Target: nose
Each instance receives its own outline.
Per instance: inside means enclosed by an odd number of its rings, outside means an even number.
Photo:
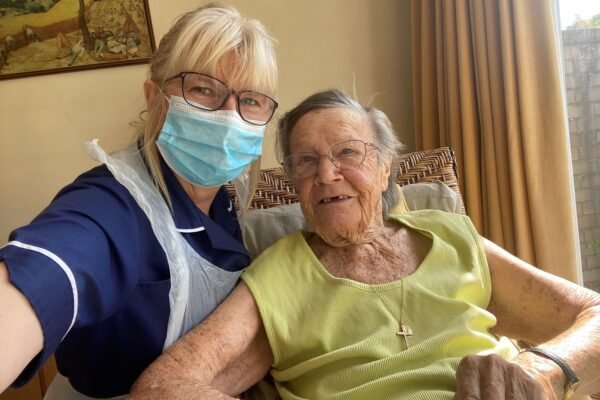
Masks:
[[[317,166],[317,175],[315,181],[316,184],[330,184],[342,178],[339,172],[339,167],[335,166],[333,162],[328,155],[321,155],[319,162]]]
[[[231,92],[229,96],[223,105],[219,108],[222,110],[237,111],[237,101],[236,94],[232,93]]]

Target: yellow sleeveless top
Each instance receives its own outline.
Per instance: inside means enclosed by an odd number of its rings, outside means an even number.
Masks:
[[[311,250],[305,240],[306,232],[299,232],[285,237],[261,254],[242,276],[256,300],[274,357],[271,373],[283,399],[355,400],[416,399],[452,399],[455,388],[455,371],[461,358],[468,354],[496,353],[511,359],[517,352],[508,340],[499,340],[487,331],[496,324],[495,316],[486,311],[491,291],[490,275],[480,239],[468,217],[434,210],[423,210],[395,215],[390,218],[432,239],[431,248],[419,268],[409,276],[394,282],[372,285],[330,275]],[[412,336],[397,335],[403,323],[405,332],[412,331]]]

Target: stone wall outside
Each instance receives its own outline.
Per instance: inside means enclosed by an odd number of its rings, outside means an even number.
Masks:
[[[562,39],[571,149],[572,155],[580,242],[582,258],[584,285],[600,293],[600,28],[562,30]]]

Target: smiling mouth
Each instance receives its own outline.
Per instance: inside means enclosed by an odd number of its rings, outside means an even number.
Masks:
[[[318,203],[325,204],[341,201],[352,198],[350,196],[346,196],[342,195],[341,196],[337,196],[325,198]]]

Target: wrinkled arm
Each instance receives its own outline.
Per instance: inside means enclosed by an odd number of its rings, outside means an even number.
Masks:
[[[577,394],[588,394],[600,391],[600,300],[600,296],[594,292],[533,267],[484,238],[484,245],[492,280],[492,297],[488,309],[497,317],[498,323],[493,332],[498,334],[535,343],[540,347],[548,349],[567,361],[581,381]],[[552,389],[557,398],[562,398],[563,390],[566,380],[562,371],[554,362],[532,353],[522,353],[512,361],[516,362],[548,390]]]
[[[134,386],[128,399],[135,400],[168,399],[172,400],[187,399],[230,399],[250,387],[264,377],[273,362],[273,357],[258,309],[251,293],[245,283],[241,282],[221,305],[204,321],[181,338],[155,361],[140,377]]]
[[[43,349],[43,333],[41,325],[34,310],[25,296],[10,283],[7,267],[4,263],[0,261],[0,361],[0,393],[4,391],[18,376],[31,360]]]

